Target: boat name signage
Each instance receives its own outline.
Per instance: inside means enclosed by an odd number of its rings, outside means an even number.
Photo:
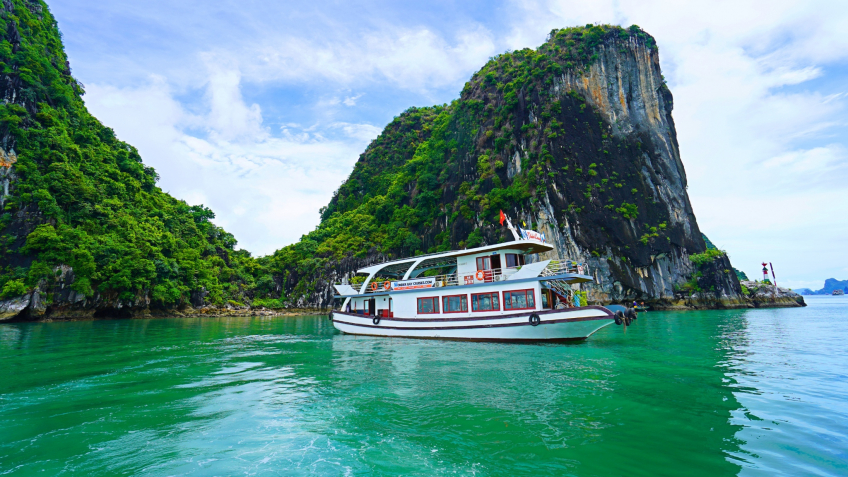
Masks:
[[[435,280],[434,276],[429,278],[425,278],[408,280],[402,280],[394,282],[391,282],[391,286],[392,290],[406,290],[424,288],[430,288],[435,286]]]
[[[530,240],[534,240],[542,243],[546,243],[546,239],[544,234],[531,230],[524,229],[520,229],[524,237],[523,238]]]

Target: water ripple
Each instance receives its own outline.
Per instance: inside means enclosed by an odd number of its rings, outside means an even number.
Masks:
[[[808,309],[647,313],[629,330],[611,326],[579,345],[519,345],[369,338],[339,335],[326,318],[201,318],[0,325],[0,475],[62,474],[113,475],[583,475],[848,475],[848,381],[845,320],[848,300],[814,296]]]

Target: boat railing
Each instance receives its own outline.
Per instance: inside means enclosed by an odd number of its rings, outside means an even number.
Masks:
[[[435,287],[448,287],[505,281],[509,276],[518,271],[521,267],[507,267],[480,271],[460,275],[456,273],[417,278],[433,278]],[[589,275],[588,264],[567,260],[552,260],[540,274],[540,276],[553,276],[568,273]],[[356,292],[365,294],[386,292],[391,290],[391,283],[395,280],[385,280],[376,278],[371,281],[366,289],[362,289],[363,283],[349,284]]]
[[[567,260],[552,260],[542,272],[540,276],[551,276],[569,273],[584,275],[589,275],[589,269],[588,264]]]
[[[457,274],[453,273],[454,274],[437,275],[433,277],[435,280],[437,287],[443,287],[456,286],[459,284]]]

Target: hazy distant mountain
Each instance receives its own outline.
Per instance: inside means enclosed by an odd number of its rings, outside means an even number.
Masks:
[[[830,278],[825,281],[824,286],[821,290],[814,291],[807,288],[796,289],[795,292],[804,295],[832,295],[834,290],[841,289],[848,295],[848,280],[837,280],[833,278]]]

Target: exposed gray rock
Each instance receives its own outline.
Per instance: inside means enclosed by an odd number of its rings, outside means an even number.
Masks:
[[[603,250],[597,257],[583,241],[576,240],[581,224],[571,224],[565,219],[560,223],[556,217],[561,217],[547,193],[537,210],[525,212],[522,219],[537,224],[558,250],[545,258],[567,258],[589,263],[596,283],[587,287],[591,301],[602,303],[625,302],[635,300],[650,302],[655,305],[677,299],[674,288],[689,279],[694,271],[688,255],[705,249],[688,196],[685,172],[680,155],[672,115],[673,99],[662,78],[658,53],[644,43],[631,38],[624,49],[618,40],[605,44],[598,48],[599,59],[583,74],[565,73],[553,86],[553,91],[560,96],[574,90],[579,91],[586,101],[612,125],[613,134],[620,137],[635,136],[650,138],[641,157],[643,164],[640,171],[644,181],[654,195],[654,202],[664,205],[670,218],[669,227],[677,227],[684,233],[679,242],[650,254],[647,263],[636,263],[616,254],[614,249]],[[738,284],[729,279],[716,284],[719,301],[730,305],[744,301]],[[692,303],[713,304],[715,296],[689,298]],[[634,226],[632,233],[635,238],[640,234]]]
[[[742,281],[741,284],[748,292],[746,296],[754,307],[777,307],[786,306],[790,307],[801,306],[806,306],[803,296],[787,288],[783,288],[761,282],[753,281]]]
[[[32,293],[30,293],[25,295],[4,300],[0,300],[0,321],[8,320],[16,317],[28,307],[31,303]]]

